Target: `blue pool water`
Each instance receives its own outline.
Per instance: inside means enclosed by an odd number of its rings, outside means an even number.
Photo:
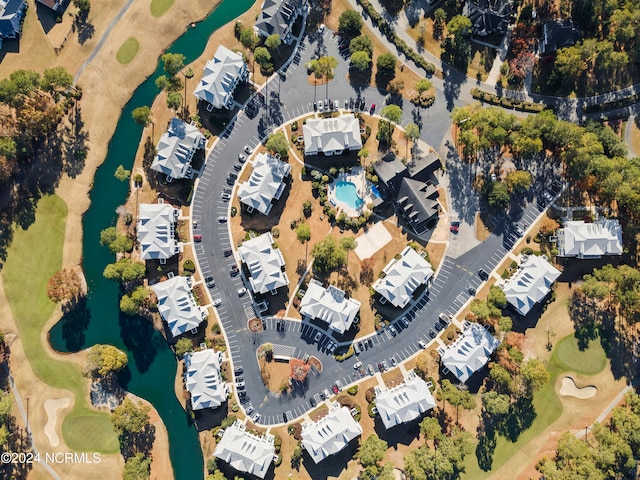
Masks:
[[[353,209],[357,209],[361,207],[364,202],[362,198],[358,196],[356,187],[354,183],[345,181],[341,181],[336,183],[335,188],[335,194],[337,201],[341,202]]]

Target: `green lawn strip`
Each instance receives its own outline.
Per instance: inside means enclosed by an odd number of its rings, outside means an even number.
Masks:
[[[61,267],[67,209],[66,205],[60,197],[53,195],[44,197],[38,203],[35,222],[25,231],[20,229],[16,230],[2,274],[6,294],[13,313],[26,355],[34,372],[40,380],[53,387],[68,390],[75,396],[74,410],[65,417],[62,427],[63,436],[69,447],[81,450],[113,453],[118,451],[118,439],[111,427],[108,414],[92,410],[87,403],[88,393],[86,381],[78,367],[71,363],[52,359],[43,348],[40,336],[44,327],[56,307],[46,296],[48,278]],[[85,432],[73,432],[73,424],[84,424]],[[87,431],[91,431],[90,435],[78,441]]]
[[[158,17],[162,16],[173,4],[175,0],[152,0],[150,7],[151,12],[153,16]]]
[[[578,339],[572,334],[561,339],[554,350],[552,360],[559,366],[566,370],[575,372],[587,376],[594,375],[600,372],[605,368],[607,361],[606,355],[598,339],[591,341],[586,349],[581,351],[578,345]]]
[[[136,55],[138,51],[139,47],[139,43],[136,38],[132,37],[128,37],[124,42],[118,51],[116,57],[119,63],[124,64],[131,62]]]
[[[584,351],[579,350],[577,340],[573,334],[563,337],[556,345],[547,368],[550,375],[550,382],[539,391],[535,393],[533,402],[537,416],[531,427],[522,433],[516,442],[512,443],[502,436],[497,436],[491,472],[483,472],[478,465],[475,453],[466,457],[464,479],[480,480],[488,478],[519,451],[526,447],[527,443],[539,435],[549,426],[559,418],[563,411],[562,404],[555,392],[555,384],[559,375],[565,372],[571,371],[585,375],[594,375],[603,370],[606,365],[607,359],[598,339],[592,340]]]

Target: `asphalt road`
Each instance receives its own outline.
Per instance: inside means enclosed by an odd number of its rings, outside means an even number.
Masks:
[[[536,206],[534,197],[522,200],[522,208],[511,209],[513,216],[499,215],[492,219],[493,234],[481,244],[457,257],[446,256],[431,288],[419,298],[413,300],[404,312],[398,312],[398,318],[408,313],[412,320],[408,327],[399,322],[394,322],[399,334],[394,338],[388,330],[369,336],[374,346],[340,364],[323,350],[329,340],[325,334],[318,343],[313,341],[318,329],[306,323],[287,320],[283,331],[276,331],[274,319],[264,318],[265,331],[256,334],[247,331],[247,320],[256,316],[250,293],[238,296],[238,288],[250,286],[241,275],[230,277],[230,268],[236,261],[235,256],[225,257],[224,250],[230,249],[232,242],[227,223],[218,221],[218,217],[228,215],[228,204],[221,199],[228,173],[246,144],[254,149],[273,127],[313,111],[313,100],[327,97],[339,100],[342,109],[345,99],[360,97],[366,99],[367,112],[372,102],[376,104],[376,113],[386,102],[386,93],[374,88],[355,88],[347,82],[348,65],[339,54],[336,37],[328,30],[321,35],[315,34],[301,43],[299,53],[286,71],[286,80],[275,77],[262,91],[267,101],[252,118],[242,111],[222,136],[209,154],[193,198],[192,219],[198,223],[193,232],[202,235],[202,242],[194,245],[202,276],[213,276],[217,286],[209,291],[213,299],[221,299],[222,303],[217,309],[227,339],[228,349],[235,368],[241,367],[251,405],[260,413],[259,424],[281,423],[300,416],[312,407],[311,399],[320,400],[319,392],[329,390],[337,379],[345,386],[357,380],[362,375],[352,367],[358,361],[375,368],[378,362],[395,360],[400,362],[419,351],[418,340],[430,343],[429,330],[433,329],[439,312],[454,313],[469,299],[468,287],[480,288],[481,280],[476,273],[481,268],[491,272],[501,261],[515,240],[510,227],[515,220],[532,225],[541,209]],[[403,102],[403,125],[412,121],[422,125],[421,139],[437,148],[442,147],[440,152],[461,188],[456,188],[453,210],[462,211],[461,205],[468,206],[462,217],[467,220],[482,206],[467,180],[457,157],[442,142],[451,127],[444,92],[438,91],[436,103],[429,109],[416,109],[411,103]],[[277,395],[268,391],[262,382],[254,350],[264,342],[273,342],[275,350],[301,358],[306,353],[314,355],[324,363],[323,373],[312,371],[304,387],[296,388],[289,395]],[[342,60],[335,71],[335,79],[326,87],[309,85],[304,65],[314,54],[331,55]]]

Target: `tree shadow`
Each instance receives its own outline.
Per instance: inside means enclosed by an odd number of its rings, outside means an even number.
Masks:
[[[508,440],[512,442],[516,442],[521,434],[521,433],[530,428],[537,416],[535,409],[532,402],[532,397],[525,396],[520,398],[512,405],[510,413],[501,421],[496,424],[496,430]]]
[[[65,171],[70,178],[76,178],[83,171],[88,150],[89,132],[84,129],[84,121],[82,120],[81,109],[76,105],[75,112],[70,115],[71,127],[65,128],[66,140],[64,145]]]
[[[496,433],[493,428],[484,426],[484,419],[478,428],[478,443],[475,452],[478,464],[481,470],[487,472],[492,469],[493,457],[497,443]]]
[[[86,334],[85,334],[91,320],[91,311],[87,305],[87,297],[83,296],[76,300],[66,303],[63,307],[63,315],[59,322],[56,323],[49,332],[50,345],[58,345],[65,344],[65,352],[76,352],[85,347]]]
[[[130,316],[120,312],[119,317],[120,335],[124,342],[126,348],[131,351],[138,370],[142,373],[146,372],[155,359],[159,349],[164,342],[162,337],[154,328],[152,323],[137,315]]]
[[[138,434],[132,434],[120,439],[120,446],[122,455],[125,461],[131,457],[135,456],[138,453],[142,453],[146,456],[150,455],[155,439],[155,425],[147,424],[142,432]]]
[[[466,75],[448,65],[443,62],[442,67],[444,80],[444,93],[446,101],[446,107],[448,111],[452,111],[454,107],[454,103],[458,98],[460,94],[461,86],[466,80]]]
[[[77,14],[75,19],[74,26],[76,28],[78,35],[78,42],[82,45],[95,36],[95,26],[89,21],[88,17],[89,11],[85,12],[81,12]]]

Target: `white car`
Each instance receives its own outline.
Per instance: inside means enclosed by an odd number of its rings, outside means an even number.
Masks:
[[[245,383],[243,382],[237,382],[236,384],[236,388],[239,390],[244,390],[245,388]]]
[[[216,299],[214,300],[213,300],[212,304],[215,308],[216,307],[221,305],[222,301],[221,299]]]
[[[249,155],[253,152],[253,149],[247,145],[245,145],[244,148],[244,152]]]
[[[320,34],[324,32],[326,27],[325,28],[325,24],[321,24],[318,29],[318,33],[320,33]]]
[[[334,102],[334,109],[337,110],[339,109],[339,102],[340,101],[336,100]]]
[[[317,105],[317,109],[319,113],[322,113],[323,111],[323,102],[321,101],[319,101]]]
[[[218,219],[219,222],[222,223],[226,222],[227,221],[227,217],[225,216],[219,216]]]
[[[419,340],[418,343],[418,345],[421,347],[419,348],[426,349],[427,347],[427,346],[423,340]]]
[[[321,332],[317,332],[317,334],[315,336],[314,341],[317,342],[322,338],[322,334]]]
[[[362,366],[362,362],[356,362],[358,363],[354,364],[353,368],[356,370],[360,369]]]
[[[240,297],[244,296],[247,292],[247,289],[244,287],[243,287],[239,289],[238,288],[237,292]]]

